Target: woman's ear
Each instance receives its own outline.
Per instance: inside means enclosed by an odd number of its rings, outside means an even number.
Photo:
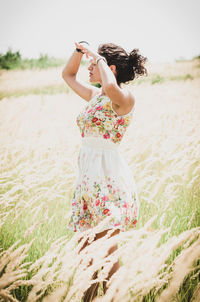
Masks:
[[[109,66],[111,70],[114,74],[115,76],[117,72],[116,70],[116,66],[115,65],[111,65]]]

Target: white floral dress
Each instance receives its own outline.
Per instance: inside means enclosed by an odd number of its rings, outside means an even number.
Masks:
[[[76,180],[72,201],[72,211],[68,225],[68,229],[81,232],[94,227],[105,218],[110,216],[109,222],[105,225],[103,229],[118,228],[124,231],[136,226],[139,208],[139,204],[135,182],[131,170],[120,153],[118,148],[125,132],[131,121],[133,114],[133,110],[126,115],[120,116],[113,110],[111,100],[106,96],[97,95],[90,100],[88,104],[81,113],[77,116],[77,123],[81,133],[82,139],[82,143],[78,157],[78,174]]]

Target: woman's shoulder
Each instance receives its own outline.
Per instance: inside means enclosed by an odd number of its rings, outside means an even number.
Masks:
[[[115,104],[110,98],[111,103],[111,107],[114,112],[119,116],[126,116],[130,114],[134,111],[135,103],[135,98],[132,91],[129,89],[120,87],[121,91],[121,95],[122,95],[124,99],[122,103],[121,101],[121,104]]]
[[[128,102],[130,107],[134,107],[136,99],[135,101],[135,97],[133,92],[130,88],[124,87],[122,88],[121,88],[125,97],[126,98]]]

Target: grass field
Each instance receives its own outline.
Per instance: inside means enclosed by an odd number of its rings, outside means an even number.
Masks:
[[[103,241],[99,238],[81,253],[77,254],[79,235],[68,231],[66,227],[70,212],[70,201],[72,197],[77,168],[77,158],[81,139],[75,120],[78,113],[85,106],[85,102],[68,88],[61,78],[62,68],[58,67],[46,70],[0,71],[0,154],[1,164],[0,187],[0,247],[2,248],[0,257],[0,301],[81,301],[84,290],[88,288],[92,274],[103,265],[104,269],[99,272],[98,281],[102,282],[113,263],[120,257],[121,267],[110,281],[109,289],[104,297],[100,286],[97,301],[157,301],[161,302],[176,301],[200,301],[200,140],[200,60],[194,60],[169,64],[149,65],[149,77],[136,80],[128,85],[136,97],[136,106],[133,120],[120,146],[121,152],[131,168],[137,185],[140,201],[140,215],[136,229],[115,236]],[[120,248],[109,257],[106,263],[104,258],[109,247],[117,242]],[[86,66],[81,66],[79,77],[88,82],[88,74]],[[94,232],[86,232],[84,239],[92,238]],[[94,258],[93,265],[87,268],[90,258]]]

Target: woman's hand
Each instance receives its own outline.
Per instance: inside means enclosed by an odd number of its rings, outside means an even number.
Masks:
[[[80,49],[83,53],[83,48],[84,48],[82,44],[77,42],[75,42],[75,43],[76,48]],[[82,41],[82,43],[83,43],[83,42]]]
[[[87,45],[86,46],[80,43],[80,44],[76,42],[75,43],[76,47],[80,49],[81,49],[82,52],[86,54],[86,58],[92,57],[95,60],[101,56],[98,53],[91,49],[92,48]]]

